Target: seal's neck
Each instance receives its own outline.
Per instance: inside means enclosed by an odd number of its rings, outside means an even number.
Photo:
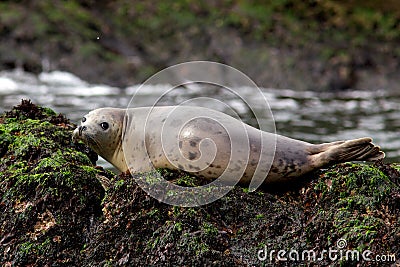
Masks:
[[[116,168],[122,172],[126,172],[128,169],[128,167],[125,160],[125,156],[122,148],[122,144],[119,144],[117,148],[115,149],[113,154],[110,159],[107,159],[109,162],[113,164]]]

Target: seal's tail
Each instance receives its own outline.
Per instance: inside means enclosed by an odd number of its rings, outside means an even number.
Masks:
[[[315,160],[316,165],[323,165],[351,161],[374,161],[385,158],[385,153],[381,151],[379,146],[377,146],[372,143],[372,139],[368,137],[363,138],[355,139],[354,140],[342,141],[317,145],[314,146],[311,151],[312,155],[316,157]]]

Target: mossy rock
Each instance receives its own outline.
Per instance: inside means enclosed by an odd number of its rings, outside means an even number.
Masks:
[[[118,180],[114,180],[104,200],[104,209],[106,220],[97,227],[85,249],[87,256],[85,265],[114,266],[119,264],[161,266],[167,265],[176,266],[240,266],[301,265],[304,261],[276,261],[276,252],[272,261],[261,261],[256,257],[261,249],[296,251],[314,250],[317,254],[330,248],[335,249],[339,240],[344,239],[347,243],[343,250],[362,252],[369,249],[375,254],[400,255],[400,194],[398,165],[375,164],[377,165],[345,163],[320,171],[305,177],[303,184],[283,188],[265,189],[250,193],[244,188],[236,187],[226,196],[215,202],[204,206],[191,208],[175,207],[164,204],[150,197],[129,177],[120,176]],[[369,262],[340,260],[334,261],[327,257],[322,261],[313,264],[340,266],[345,264],[367,266]],[[159,170],[164,176],[173,177],[183,185],[193,184],[193,177],[171,172]]]
[[[68,264],[79,265],[80,250],[84,247],[85,237],[90,226],[90,219],[101,217],[101,201],[104,195],[104,191],[96,176],[100,171],[95,168],[93,160],[97,159],[97,155],[81,145],[75,145],[71,143],[71,136],[73,127],[66,118],[49,109],[38,107],[27,101],[23,101],[20,105],[3,115],[0,119],[0,197],[0,227],[1,244],[0,248],[1,262],[6,265],[19,266],[38,266]]]

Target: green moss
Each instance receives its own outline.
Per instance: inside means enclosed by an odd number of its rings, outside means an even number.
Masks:
[[[249,193],[239,187],[235,187],[230,193],[214,203],[200,207],[189,208],[168,206],[153,199],[135,186],[135,181],[125,178],[123,183],[116,180],[109,190],[104,202],[107,208],[106,213],[111,215],[107,224],[103,224],[95,239],[85,250],[91,257],[112,258],[114,263],[122,259],[115,255],[117,250],[121,255],[134,254],[138,262],[156,265],[167,264],[181,265],[184,261],[187,265],[197,264],[212,265],[237,264],[238,258],[251,265],[260,265],[255,256],[259,248],[278,249],[283,248],[288,249],[321,251],[325,249],[334,248],[341,237],[347,240],[347,248],[360,251],[367,249],[374,251],[400,251],[396,246],[399,220],[396,216],[399,208],[394,194],[398,188],[393,179],[389,179],[385,170],[391,167],[387,165],[370,165],[349,163],[335,166],[315,174],[314,179],[305,183],[302,188],[290,190],[281,193],[264,191],[259,193]],[[182,174],[165,170],[157,170],[173,181],[177,182]],[[387,239],[388,228],[392,233],[391,245],[382,245],[382,238]],[[340,266],[341,262],[324,262],[320,264]],[[98,250],[98,242],[106,244],[102,250]],[[385,212],[381,212],[382,207],[387,207]]]
[[[0,178],[1,215],[0,232],[7,233],[13,236],[13,246],[9,247],[10,251],[5,252],[6,247],[0,247],[0,253],[4,256],[1,262],[13,261],[17,266],[32,265],[52,265],[48,262],[56,262],[58,256],[62,263],[68,254],[69,262],[76,262],[78,254],[73,253],[73,249],[80,249],[84,242],[84,233],[90,223],[85,216],[101,216],[101,200],[105,192],[95,177],[99,171],[94,168],[89,158],[90,154],[77,151],[77,147],[70,141],[73,128],[64,117],[47,108],[40,108],[25,100],[21,104],[0,118],[0,141],[4,135],[6,142],[1,142],[0,169],[2,170]]]
[[[150,210],[147,214],[148,216],[153,217],[153,216],[156,217],[156,216],[159,212],[159,210],[157,209],[152,209],[154,210]]]
[[[256,219],[260,219],[264,218],[265,215],[263,214],[257,214],[256,217]]]
[[[210,247],[205,243],[204,243],[202,239],[196,236],[192,236],[188,235],[183,238],[179,240],[178,247],[183,248],[192,252],[198,257],[200,257],[210,251]]]
[[[368,165],[350,164],[343,165],[345,172],[347,169],[348,173],[343,174],[343,172],[332,171],[325,174],[324,177],[329,178],[329,186],[326,179],[322,179],[316,184],[314,188],[322,191],[323,196],[328,198],[341,197],[335,205],[337,207],[345,207],[355,209],[377,208],[383,200],[389,196],[394,184],[382,171],[375,167]]]
[[[399,171],[400,171],[400,164],[398,163],[394,163],[393,165],[393,169],[394,168]]]
[[[115,187],[118,188],[122,187],[124,185],[125,181],[121,179],[119,181],[118,179],[115,183]]]
[[[314,242],[311,236],[315,236],[315,227],[322,227],[329,231],[329,236],[325,236],[328,242],[327,246],[334,246],[339,238],[344,238],[350,248],[360,251],[368,249],[373,251],[379,249],[391,249],[380,244],[376,239],[382,238],[382,232],[387,226],[388,217],[392,217],[391,212],[387,210],[383,213],[379,211],[384,207],[392,206],[393,192],[399,191],[398,181],[393,180],[394,176],[391,178],[385,173],[390,173],[392,167],[385,165],[374,165],[345,163],[337,166],[324,174],[314,185],[315,193],[317,198],[316,207],[320,207],[319,211],[314,213],[313,222],[308,226],[311,227],[305,230],[311,234],[309,241],[310,245]]]
[[[207,236],[213,237],[217,235],[218,231],[218,230],[214,225],[210,223],[204,222],[202,226],[202,228],[204,232]]]
[[[182,186],[192,187],[196,186],[198,182],[198,178],[194,177],[196,176],[185,175],[181,177],[180,177],[176,180],[176,184]]]
[[[338,209],[334,216],[333,224],[334,228],[331,230],[331,234],[340,236],[352,244],[358,244],[356,249],[360,251],[367,249],[369,249],[375,238],[380,228],[384,227],[384,224],[382,220],[373,216],[366,214],[360,215],[346,209],[342,208],[343,209]]]

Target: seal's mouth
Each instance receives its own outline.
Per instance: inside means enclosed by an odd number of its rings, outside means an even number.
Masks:
[[[85,138],[84,138],[87,134],[85,133],[84,135],[84,131],[88,130],[86,126],[80,126],[76,128],[73,133],[73,137],[72,137],[74,142],[78,141],[79,140],[85,141]]]
[[[91,148],[96,151],[100,148],[100,146],[93,136],[92,136],[89,134],[83,134],[84,138],[81,138],[81,140],[82,140]]]
[[[92,149],[96,151],[101,147],[99,144],[96,140],[94,136],[87,132],[84,132],[84,130],[81,130],[83,129],[79,127],[74,130],[72,138],[73,142],[83,141],[84,143]]]

